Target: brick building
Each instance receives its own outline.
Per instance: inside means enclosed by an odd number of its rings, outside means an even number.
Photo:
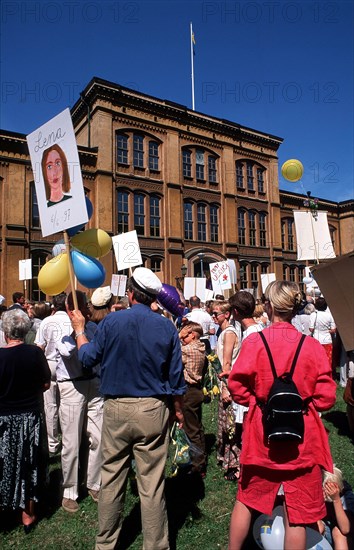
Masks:
[[[279,190],[277,151],[282,142],[281,138],[228,121],[193,111],[181,105],[149,96],[94,77],[71,110],[77,140],[85,190],[94,207],[94,213],[87,227],[99,227],[112,235],[136,229],[144,265],[155,271],[162,271],[164,282],[172,284],[179,282],[182,275],[200,276],[202,270],[207,275],[209,263],[229,258],[235,260],[238,267],[239,287],[256,287],[260,295],[260,273],[275,272],[277,277],[301,282],[306,262],[296,262],[296,238],[292,210],[304,209],[304,196]],[[27,295],[33,299],[43,298],[38,289],[36,277],[41,266],[50,258],[52,247],[62,235],[41,236],[34,183],[25,135],[2,130],[0,134],[0,294],[6,296],[9,305],[12,292],[24,288],[18,277],[20,260],[32,258],[33,280],[28,282]],[[319,209],[328,211],[328,221],[336,255],[344,254],[353,250],[354,224],[354,201],[334,202],[319,198]],[[117,272],[113,252],[101,259],[107,271],[106,284],[110,284],[112,273]]]

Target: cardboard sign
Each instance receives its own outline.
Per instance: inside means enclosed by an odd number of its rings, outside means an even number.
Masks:
[[[326,212],[317,212],[317,220],[312,216],[311,212],[301,211],[293,211],[295,225],[297,245],[297,260],[315,260],[335,258],[335,255],[332,242],[330,235]]]
[[[270,283],[276,280],[275,273],[269,273],[265,274],[261,274],[261,282],[262,292],[264,295],[265,291],[265,290]]]
[[[211,281],[213,290],[216,295],[218,293],[222,294],[224,290],[229,289],[232,287],[230,279],[230,275],[229,266],[227,261],[222,261],[220,262],[210,263],[209,265]]]
[[[354,350],[354,287],[353,283],[354,267],[354,252],[334,260],[311,267],[311,272],[313,273],[332,314],[346,352]]]
[[[127,279],[127,276],[125,275],[112,274],[111,284],[110,287],[111,291],[114,296],[125,296]]]
[[[32,279],[32,260],[30,259],[26,259],[24,260],[20,260],[19,263],[19,280],[28,280]]]
[[[192,296],[198,296],[202,302],[205,302],[206,278],[202,278],[184,277],[184,295],[187,300]]]
[[[47,236],[88,222],[88,217],[76,140],[69,108],[61,113],[27,136],[27,140],[35,182],[42,236]]]
[[[119,271],[131,268],[142,264],[143,263],[140,250],[137,234],[135,230],[130,232],[125,233],[112,237],[113,247],[115,255],[117,266],[117,270]]]

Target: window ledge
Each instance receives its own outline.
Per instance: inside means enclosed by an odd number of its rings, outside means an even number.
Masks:
[[[124,167],[126,168],[130,166],[128,163],[118,162],[117,160],[117,165],[120,166]]]

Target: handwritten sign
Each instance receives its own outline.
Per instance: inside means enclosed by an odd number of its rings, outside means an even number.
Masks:
[[[212,286],[214,293],[223,293],[223,290],[229,289],[232,287],[230,279],[230,275],[229,266],[227,261],[222,261],[220,262],[210,263],[209,266],[210,270],[210,274]]]
[[[35,182],[42,235],[47,236],[75,226],[87,223],[88,217],[82,178],[79,158],[75,136],[69,108],[55,117],[27,136],[27,140]]]
[[[117,265],[117,270],[119,271],[137,266],[143,263],[142,259],[136,231],[128,232],[112,237],[112,241]]]
[[[111,285],[110,284],[111,291],[114,296],[124,296],[126,291],[127,276],[125,275],[112,274]]]
[[[32,279],[32,260],[30,259],[19,260],[19,280],[28,280]]]

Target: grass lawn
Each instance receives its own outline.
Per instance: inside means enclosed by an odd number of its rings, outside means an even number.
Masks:
[[[236,493],[236,483],[224,481],[220,468],[216,465],[215,439],[217,402],[204,405],[203,415],[206,432],[209,457],[208,472],[205,480],[186,479],[186,477],[167,478],[166,487],[170,529],[171,549],[182,550],[191,550],[199,547],[208,550],[227,550],[227,545],[229,521]],[[4,550],[17,548],[23,550],[46,549],[58,550],[65,549],[93,549],[97,525],[97,505],[88,497],[84,495],[80,502],[80,511],[76,514],[68,514],[60,508],[60,461],[58,457],[51,466],[49,489],[40,507],[40,520],[35,530],[26,536],[19,524],[19,516],[12,514],[0,513],[0,549]],[[330,411],[323,414],[323,420],[330,433],[330,442],[334,461],[342,470],[347,481],[354,487],[354,446],[349,436],[344,403],[342,398],[343,390],[338,388],[336,406]],[[120,550],[127,549],[137,550],[142,548],[142,541],[139,502],[134,485],[130,485],[127,493],[126,506],[126,516],[124,520]],[[246,546],[247,550],[258,548],[250,535]],[[168,465],[167,476],[171,472]]]

